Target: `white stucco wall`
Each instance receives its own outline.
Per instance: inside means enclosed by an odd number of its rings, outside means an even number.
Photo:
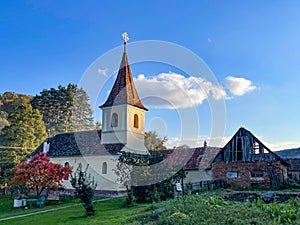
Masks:
[[[102,144],[121,143],[127,144],[124,151],[128,151],[133,152],[140,154],[148,154],[148,151],[144,145],[144,140],[145,118],[145,113],[146,111],[137,107],[129,105],[116,105],[118,106],[108,107],[102,108],[103,111],[102,116],[103,125],[101,141]],[[111,126],[112,122],[112,116],[115,112],[118,116],[118,126],[114,127]],[[134,127],[134,115],[138,115],[138,128]]]
[[[202,181],[208,181],[212,180],[212,170],[188,170],[188,175],[187,173],[185,180],[184,178],[184,183],[190,183],[188,182],[194,183]]]
[[[89,168],[88,170],[94,178],[97,183],[97,187],[96,190],[120,191],[125,189],[117,181],[117,177],[113,169],[116,168],[117,160],[118,156],[113,156],[109,155],[107,156],[96,156],[74,157],[68,157],[50,158],[51,161],[55,163],[59,163],[64,166],[67,161],[72,168],[74,173],[78,167],[79,163],[82,163],[83,169],[85,169],[87,164],[89,164]],[[63,180],[64,187],[67,189],[73,189],[70,183],[70,179],[68,180]],[[105,161],[107,164],[107,174],[102,174],[102,166]]]

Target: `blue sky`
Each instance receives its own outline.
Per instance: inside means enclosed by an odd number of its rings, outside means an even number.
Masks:
[[[172,42],[189,49],[203,59],[213,73],[227,95],[222,99],[226,107],[226,127],[224,135],[225,139],[231,136],[241,126],[248,128],[272,149],[277,149],[300,146],[299,112],[300,108],[298,87],[300,83],[300,25],[300,1],[126,1],[55,1],[16,1],[12,0],[0,2],[0,77],[0,93],[7,91],[34,95],[47,88],[79,82],[87,68],[100,56],[122,44],[121,34],[125,31],[129,34],[130,42],[153,40]],[[171,147],[180,137],[180,118],[178,111],[164,108],[149,108],[146,124],[147,129],[157,129],[161,135],[168,135]],[[155,78],[157,82],[173,80],[171,75],[182,75],[187,78],[187,75],[173,67],[157,64],[144,63],[132,66],[133,77],[137,78],[142,73],[148,81]],[[205,98],[201,103],[196,103],[192,106],[198,111],[200,124],[199,142],[210,137],[212,115],[208,102]],[[252,89],[240,95],[235,95],[240,89],[235,85],[242,85],[246,82]],[[232,85],[232,89],[228,88],[229,77],[245,79]],[[100,105],[107,95],[104,90],[98,100]],[[167,74],[165,80],[161,79],[162,74]],[[96,108],[96,118],[101,114]],[[191,76],[201,76],[201,74],[191,74]]]

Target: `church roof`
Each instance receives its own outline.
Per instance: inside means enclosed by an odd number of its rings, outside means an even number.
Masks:
[[[101,131],[91,130],[92,131],[87,131],[68,133],[59,134],[53,137],[48,138],[49,147],[48,156],[51,157],[64,157],[77,156],[100,155],[105,155],[116,154],[120,152],[125,145],[120,143],[116,144],[101,144]],[[43,143],[28,157],[31,157],[43,151]]]
[[[100,108],[112,106],[117,105],[129,104],[130,105],[135,106],[144,110],[147,110],[143,105],[139,97],[134,84],[131,71],[126,52],[126,43],[124,43],[124,51],[122,59],[116,80],[110,93],[109,96],[104,104],[100,106]]]

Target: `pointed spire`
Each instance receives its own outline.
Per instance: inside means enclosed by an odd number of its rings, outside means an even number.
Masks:
[[[123,55],[118,73],[116,80],[110,93],[108,98],[104,104],[100,106],[100,108],[118,105],[128,104],[142,109],[147,110],[143,105],[139,98],[139,97],[134,84],[131,71],[126,52],[126,43],[129,39],[126,33],[122,34],[124,41],[124,50]]]

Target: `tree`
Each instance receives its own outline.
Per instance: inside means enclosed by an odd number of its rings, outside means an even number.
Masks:
[[[81,88],[77,88],[74,92],[75,96],[72,109],[71,120],[71,127],[72,131],[81,131],[95,129],[93,114],[93,112],[88,102],[89,98],[86,92]]]
[[[42,116],[37,109],[32,109],[32,105],[25,103],[20,106],[13,112],[8,116],[8,121],[10,122],[10,126],[7,126],[4,128],[2,130],[1,140],[3,141],[3,145],[11,147],[35,148],[47,137],[46,129],[42,120]]]
[[[122,155],[119,157],[115,172],[118,177],[117,181],[123,185],[126,189],[127,193],[126,206],[133,206],[133,196],[137,202],[152,202],[156,201],[163,200],[174,197],[174,191],[175,183],[183,180],[186,174],[181,167],[175,166],[170,166],[166,164],[157,164],[163,160],[163,156],[158,152],[153,152],[152,155],[140,155],[126,152],[122,152]],[[156,164],[154,168],[150,166]]]
[[[75,197],[80,199],[86,211],[86,216],[88,216],[95,215],[95,211],[93,207],[92,201],[94,194],[94,189],[95,191],[97,185],[90,173],[87,173],[88,167],[90,165],[87,165],[85,170],[83,171],[81,162],[73,176],[72,174],[71,177],[71,184],[74,189],[75,187]]]
[[[50,162],[49,158],[48,158],[47,154],[42,152],[36,155],[28,162],[22,162],[16,166],[16,171],[15,175],[13,179],[13,183],[17,185],[26,185],[29,191],[36,191],[38,197],[46,188],[53,189],[57,190],[62,187],[62,179],[67,179],[72,172],[72,167],[68,166],[63,167],[61,164],[57,164]]]
[[[175,148],[178,149],[187,149],[191,147],[185,144],[184,144],[182,145],[181,145]]]
[[[50,90],[45,89],[37,95],[32,99],[31,103],[34,109],[38,109],[43,116],[43,120],[45,124],[47,131],[53,136],[58,133],[62,133],[70,131],[70,124],[71,110],[72,104],[74,97],[74,92],[77,86],[70,84],[66,87],[60,86],[59,85],[57,89],[53,88],[49,89]]]
[[[35,96],[31,102],[33,108],[38,109],[42,113],[44,122],[47,130],[53,136],[59,133],[69,132],[76,131],[92,129],[94,128],[93,120],[93,113],[90,106],[88,102],[89,98],[84,90],[80,88],[73,84],[70,84],[66,87],[60,86],[56,89],[52,88],[48,90],[44,89],[40,94]]]
[[[13,92],[6,92],[1,95],[0,96],[0,111],[3,111],[9,114],[13,112],[20,106],[25,103],[29,103],[32,98],[32,96],[21,94],[17,94]]]
[[[97,121],[95,125],[97,131],[98,130],[102,130],[102,126],[101,122]]]
[[[148,131],[150,132],[145,132],[145,145],[148,150],[166,150],[167,148],[168,147],[164,146],[165,142],[168,140],[166,136],[162,137],[164,138],[159,137],[157,133],[154,131]]]
[[[1,131],[5,126],[9,126],[9,121],[7,120],[8,114],[4,111],[0,111],[0,134],[1,136]]]
[[[146,159],[142,156],[133,153],[127,152],[122,152],[122,153],[118,159],[118,162],[114,171],[118,177],[116,181],[123,185],[126,189],[127,195],[125,205],[126,206],[128,207],[133,205],[133,201],[132,178],[134,175],[133,166],[139,166],[147,164]]]
[[[10,125],[3,128],[0,135],[0,142],[2,146],[0,150],[0,164],[2,168],[3,172],[2,171],[3,176],[0,178],[0,182],[8,182],[13,177],[14,173],[15,166],[19,163],[25,160],[27,155],[31,153],[37,146],[47,138],[47,135],[44,124],[42,120],[42,117],[38,110],[32,108],[30,104],[26,103],[18,107],[14,112],[10,113],[7,119],[10,123]]]

